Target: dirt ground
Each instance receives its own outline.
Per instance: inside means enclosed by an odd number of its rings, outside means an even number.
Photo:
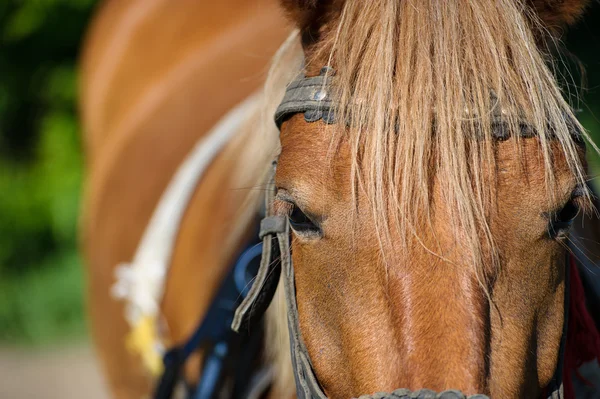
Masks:
[[[78,346],[65,348],[41,349],[36,350],[30,349],[0,348],[0,399],[109,399],[105,386],[98,369],[92,349],[84,344]]]

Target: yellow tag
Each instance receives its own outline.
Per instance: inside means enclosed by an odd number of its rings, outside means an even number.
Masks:
[[[162,358],[156,348],[156,344],[158,341],[158,335],[156,329],[156,322],[154,318],[149,316],[144,316],[138,323],[129,334],[126,340],[127,349],[141,357],[145,367],[149,370],[153,377],[158,377],[163,371],[163,365]]]

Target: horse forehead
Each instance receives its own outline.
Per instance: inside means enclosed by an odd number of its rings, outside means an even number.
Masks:
[[[333,143],[334,127],[321,122],[309,123],[305,122],[303,116],[300,114],[293,117],[283,125],[280,137],[281,145],[281,152],[278,164],[278,174],[281,178],[297,181],[305,181],[314,184],[325,184],[336,190],[340,190],[345,183],[349,183],[350,164],[349,149],[346,143]]]
[[[548,144],[552,149],[550,163],[556,186],[552,187],[548,186],[546,167],[542,152],[542,145],[537,137],[522,139],[517,144],[514,139],[497,144],[496,168],[498,175],[497,184],[498,194],[506,201],[510,199],[515,203],[525,202],[546,203],[549,199],[547,190],[552,189],[559,198],[564,195],[569,196],[575,182],[576,178],[568,164],[563,148],[558,141],[552,141]],[[578,150],[581,161],[585,163],[585,150],[582,146]],[[514,196],[515,192],[521,192],[520,196]]]

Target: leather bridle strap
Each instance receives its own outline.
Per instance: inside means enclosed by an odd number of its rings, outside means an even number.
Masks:
[[[326,65],[320,71],[320,75],[309,77],[300,77],[289,84],[283,98],[274,115],[275,123],[280,130],[283,123],[292,116],[300,113],[304,115],[305,121],[309,123],[321,120],[328,125],[338,122],[339,117],[336,113],[336,104],[334,84],[336,79],[334,69]],[[498,101],[493,91],[490,95],[494,100],[491,112],[492,135],[495,140],[503,141],[511,138],[511,129],[507,124],[506,112]],[[585,146],[585,141],[581,132],[571,115],[565,114],[565,119],[572,137],[578,145]],[[518,136],[522,138],[534,137],[538,134],[531,125],[523,121],[519,123]],[[465,110],[467,119],[473,118],[473,114]],[[350,121],[345,119],[346,125],[350,125]],[[551,128],[549,134],[554,135]]]
[[[235,312],[231,327],[235,332],[245,331],[249,330],[262,316],[266,311],[273,298],[279,282],[281,271],[280,263],[276,260],[279,258],[279,247],[273,237],[277,234],[287,231],[286,220],[282,220],[282,218],[273,216],[272,204],[275,194],[274,176],[275,168],[275,161],[273,167],[272,174],[269,178],[267,187],[265,193],[265,210],[266,216],[261,222],[259,236],[263,243],[261,261],[259,269],[252,286],[247,295],[238,307]]]
[[[333,69],[329,67],[323,67],[319,76],[311,77],[304,77],[296,80],[289,84],[286,90],[285,96],[275,112],[274,119],[278,128],[291,116],[303,112],[306,122],[315,122],[322,119],[325,123],[330,124],[335,122],[334,104],[333,99],[331,82],[335,73]]]

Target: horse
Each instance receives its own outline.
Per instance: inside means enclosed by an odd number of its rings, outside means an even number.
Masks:
[[[571,376],[577,367],[600,356],[600,340],[582,295],[585,288],[589,305],[599,302],[593,291],[598,235],[593,194],[587,183],[584,142],[597,151],[564,98],[552,64],[561,30],[581,17],[587,0],[472,0],[468,1],[405,0],[281,0],[283,8],[296,27],[274,57],[262,97],[242,104],[245,111],[233,140],[225,143],[196,187],[177,232],[160,310],[146,323],[139,317],[137,344],[158,333],[148,326],[162,325],[163,343],[181,342],[203,316],[231,259],[250,234],[260,199],[264,194],[266,216],[261,224],[262,261],[254,284],[236,312],[233,328],[239,331],[255,328],[267,306],[265,344],[274,373],[270,396],[308,398],[409,398],[503,398],[573,398]],[[93,79],[88,78],[83,96],[88,148],[100,148],[107,160],[92,151],[84,226],[94,336],[115,394],[124,398],[148,392],[138,359],[123,348],[127,329],[122,306],[108,298],[115,265],[130,261],[161,190],[192,141],[190,137],[175,158],[165,145],[180,145],[164,133],[165,112],[127,117],[121,126],[144,125],[142,132],[118,151],[103,128],[93,128],[109,115],[95,115]],[[185,370],[190,381],[198,374],[200,354]],[[143,143],[158,145],[160,152],[151,153]],[[159,167],[148,171],[149,155]],[[230,107],[243,99],[241,89]],[[136,93],[152,99],[152,90]],[[223,187],[246,187],[232,193]],[[276,289],[280,273],[284,290]],[[152,201],[141,193],[153,190]],[[122,219],[136,215],[136,224]]]

